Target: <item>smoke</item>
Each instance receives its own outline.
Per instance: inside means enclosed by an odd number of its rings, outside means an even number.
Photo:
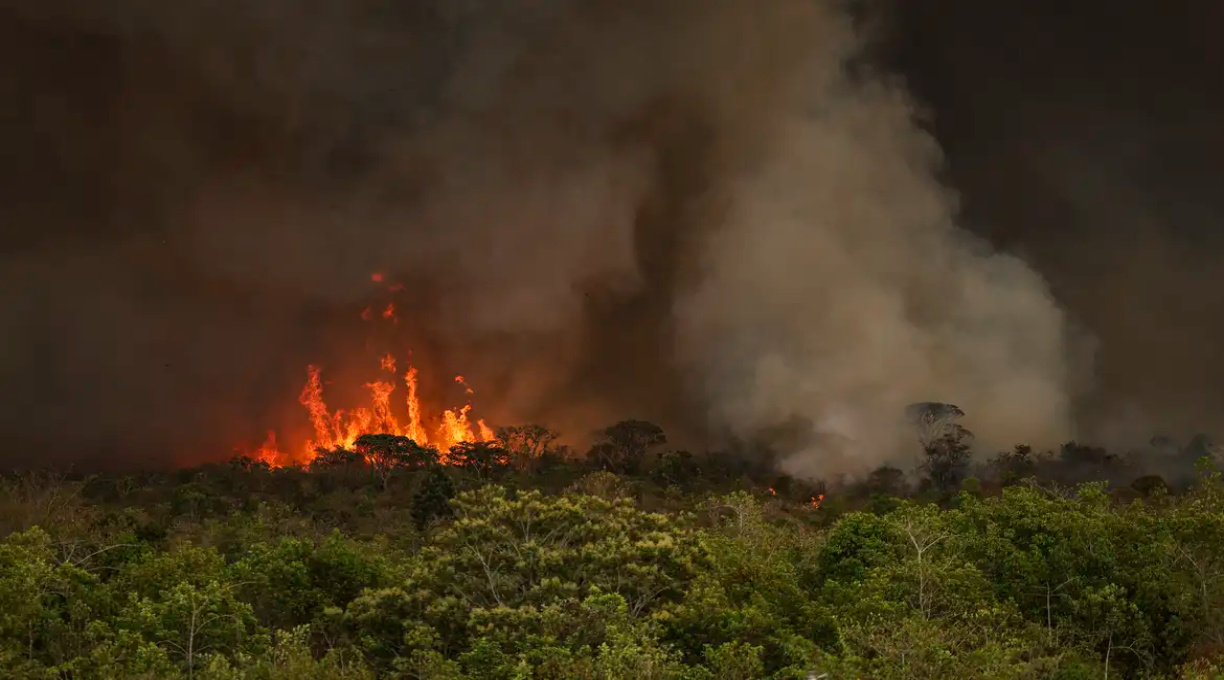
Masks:
[[[850,472],[906,455],[915,445],[903,408],[914,401],[948,401],[964,408],[983,448],[1054,445],[1074,435],[1074,406],[1088,363],[1041,274],[958,228],[958,198],[941,180],[944,157],[903,84],[871,68],[868,40],[840,4],[807,0],[629,0],[254,2],[39,3],[3,0],[0,53],[19,75],[11,100],[2,220],[21,227],[3,255],[0,312],[14,323],[0,350],[6,408],[0,427],[14,442],[82,460],[213,456],[296,416],[295,396],[306,363],[321,363],[330,376],[361,371],[370,331],[355,315],[369,301],[372,270],[406,284],[398,340],[436,377],[465,373],[492,422],[543,421],[574,436],[626,416],[659,421],[681,443],[752,439],[790,422],[802,430],[785,464],[803,475]]]
[[[1115,447],[1145,442],[1154,432],[1186,442],[1197,432],[1224,433],[1224,366],[1215,350],[1224,338],[1224,298],[1218,295],[1224,270],[1224,198],[1217,188],[1224,169],[1224,137],[1217,122],[1224,111],[1224,50],[1210,34],[1224,16],[1224,6],[1207,0],[1190,0],[1159,6],[1003,1],[989,4],[945,0],[928,3],[896,3],[892,15],[903,36],[885,49],[889,62],[905,72],[915,93],[938,112],[933,127],[949,157],[949,180],[960,189],[964,204],[963,223],[995,244],[1018,252],[1045,277],[1070,318],[1099,338],[1094,391],[1077,404],[1077,426],[1083,438]]]
[[[907,404],[931,398],[970,406],[972,426],[983,433],[986,450],[1022,440],[1050,446],[1071,436],[1071,349],[1065,321],[1041,278],[1017,258],[990,252],[956,227],[956,202],[935,179],[942,158],[933,138],[916,126],[908,97],[889,81],[852,79],[841,66],[849,55],[820,55],[801,73],[795,96],[767,127],[770,150],[758,163],[737,173],[728,184],[729,215],[702,247],[703,277],[677,305],[683,352],[692,371],[701,377],[716,422],[741,435],[761,426],[796,419],[811,425],[809,444],[786,461],[798,473],[858,472],[914,449],[914,432],[901,416]]]

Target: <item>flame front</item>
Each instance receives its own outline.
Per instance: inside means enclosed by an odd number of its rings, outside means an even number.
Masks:
[[[286,451],[279,447],[275,432],[269,432],[263,445],[250,454],[253,459],[275,466],[310,463],[318,454],[318,450],[351,449],[359,437],[368,434],[389,434],[406,437],[421,445],[436,447],[445,462],[447,452],[454,445],[463,442],[489,441],[495,438],[494,433],[481,419],[471,420],[471,403],[443,411],[427,425],[418,392],[418,369],[410,365],[399,375],[397,358],[389,353],[379,358],[379,368],[383,373],[402,377],[406,393],[403,403],[396,400],[397,380],[383,379],[365,383],[370,395],[369,405],[348,410],[331,410],[324,399],[321,369],[315,365],[307,367],[307,381],[299,395],[299,402],[307,411],[312,433],[298,450],[295,446]],[[360,313],[363,321],[399,323],[395,301],[388,301],[383,306],[368,305]],[[370,274],[370,279],[393,294],[403,290],[402,284],[389,282],[382,271]],[[470,396],[474,392],[462,376],[455,376],[454,381]],[[400,402],[406,406],[407,419],[402,423],[396,415]]]
[[[494,439],[494,431],[482,420],[470,418],[471,404],[441,411],[435,436],[430,436],[424,423],[423,411],[418,394],[418,370],[410,365],[402,376],[406,388],[405,403],[408,419],[402,423],[397,416],[394,396],[397,384],[386,381],[376,381],[365,384],[370,393],[370,406],[331,411],[324,399],[321,369],[310,365],[307,370],[307,381],[299,396],[299,402],[307,411],[313,435],[302,447],[300,456],[285,455],[278,447],[275,432],[269,432],[264,444],[252,454],[252,458],[274,466],[297,463],[308,463],[317,456],[319,450],[330,450],[338,447],[351,449],[358,438],[366,434],[390,434],[406,437],[422,445],[434,445],[444,457],[450,447],[462,442],[487,441]],[[387,354],[380,359],[380,367],[384,372],[396,373],[397,361],[393,355]],[[461,376],[456,376],[456,382],[463,385],[467,394],[474,393]]]

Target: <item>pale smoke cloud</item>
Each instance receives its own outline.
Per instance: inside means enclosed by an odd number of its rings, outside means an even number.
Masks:
[[[709,400],[713,425],[742,436],[797,418],[811,425],[809,444],[786,460],[785,467],[800,474],[860,473],[885,460],[908,460],[916,438],[901,416],[906,403],[935,400],[964,405],[982,450],[998,450],[1020,441],[1051,447],[1072,437],[1072,376],[1065,320],[1040,277],[1017,258],[987,252],[955,227],[955,200],[934,180],[941,158],[936,142],[914,124],[912,108],[904,93],[881,82],[851,82],[840,66],[847,55],[814,54],[797,76],[794,92],[761,130],[764,156],[726,181],[729,215],[704,243],[700,281],[675,303],[682,356]]]

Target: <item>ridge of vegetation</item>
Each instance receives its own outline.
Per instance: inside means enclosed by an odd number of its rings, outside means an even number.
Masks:
[[[502,429],[496,441],[459,445],[446,455],[390,434],[362,437],[353,449],[324,452],[307,468],[271,468],[248,458],[158,475],[90,477],[34,472],[5,476],[0,494],[0,676],[7,678],[365,679],[496,680],[581,678],[707,680],[881,678],[1161,678],[1195,680],[1224,677],[1224,481],[1203,441],[1178,450],[1175,459],[1198,458],[1196,475],[1169,483],[1148,474],[1111,489],[1127,468],[1126,459],[1075,444],[1044,456],[1022,446],[974,469],[961,430],[926,439],[916,477],[887,466],[856,482],[807,482],[776,474],[769,463],[668,450],[661,428],[627,420],[610,427],[583,457],[556,445],[556,434],[537,426]]]

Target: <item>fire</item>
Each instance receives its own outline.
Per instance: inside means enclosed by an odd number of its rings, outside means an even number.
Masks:
[[[771,496],[775,496],[777,495],[776,490],[772,487],[768,488],[768,492]]]
[[[470,418],[471,404],[441,411],[440,422],[432,437],[425,424],[417,387],[418,370],[410,365],[402,376],[405,387],[404,403],[408,417],[403,421],[396,415],[397,407],[394,397],[397,387],[395,383],[381,380],[365,384],[370,394],[370,405],[349,410],[337,409],[333,411],[324,400],[321,368],[308,366],[307,380],[299,396],[299,403],[306,409],[312,429],[312,436],[303,444],[298,456],[289,455],[278,446],[275,432],[269,432],[264,444],[250,456],[275,467],[295,463],[307,463],[316,457],[318,451],[339,448],[352,449],[356,440],[364,434],[390,434],[406,437],[422,445],[434,445],[445,456],[448,449],[461,442],[489,441],[495,438],[494,432],[483,420]],[[395,373],[397,361],[393,355],[388,354],[379,359],[382,371]],[[455,380],[464,385],[468,394],[473,394],[460,377]]]
[[[813,496],[810,500],[809,506],[815,509],[819,509],[821,505],[825,498],[825,494],[822,493],[817,496]]]
[[[367,434],[389,434],[406,437],[421,445],[436,447],[445,461],[447,451],[456,444],[464,442],[491,441],[496,436],[483,420],[471,418],[471,403],[443,411],[435,418],[426,418],[418,392],[418,368],[408,365],[401,375],[399,362],[393,354],[388,353],[379,358],[379,368],[383,373],[398,376],[404,385],[402,401],[397,398],[398,381],[387,377],[364,384],[369,393],[368,405],[347,410],[330,408],[324,399],[322,373],[318,366],[307,366],[307,379],[297,400],[306,409],[312,433],[299,447],[281,450],[274,432],[270,432],[262,446],[250,454],[252,458],[276,466],[311,462],[320,451],[338,448],[353,449],[356,439]],[[364,321],[373,321],[376,314],[393,323],[398,323],[397,310],[394,302],[388,302],[379,314],[374,306],[367,306],[360,315]],[[469,396],[475,393],[461,374],[453,379]],[[376,272],[369,276],[373,282],[383,284],[386,280],[384,273]],[[385,284],[391,293],[402,289],[402,284]],[[404,420],[396,413],[406,411]]]
[[[264,444],[251,455],[252,459],[266,464],[275,467],[283,464],[282,456],[277,445],[276,433],[273,431],[268,431]]]
[[[396,367],[397,363],[395,357],[389,353],[380,358],[380,366],[383,371],[394,373],[396,372]]]

